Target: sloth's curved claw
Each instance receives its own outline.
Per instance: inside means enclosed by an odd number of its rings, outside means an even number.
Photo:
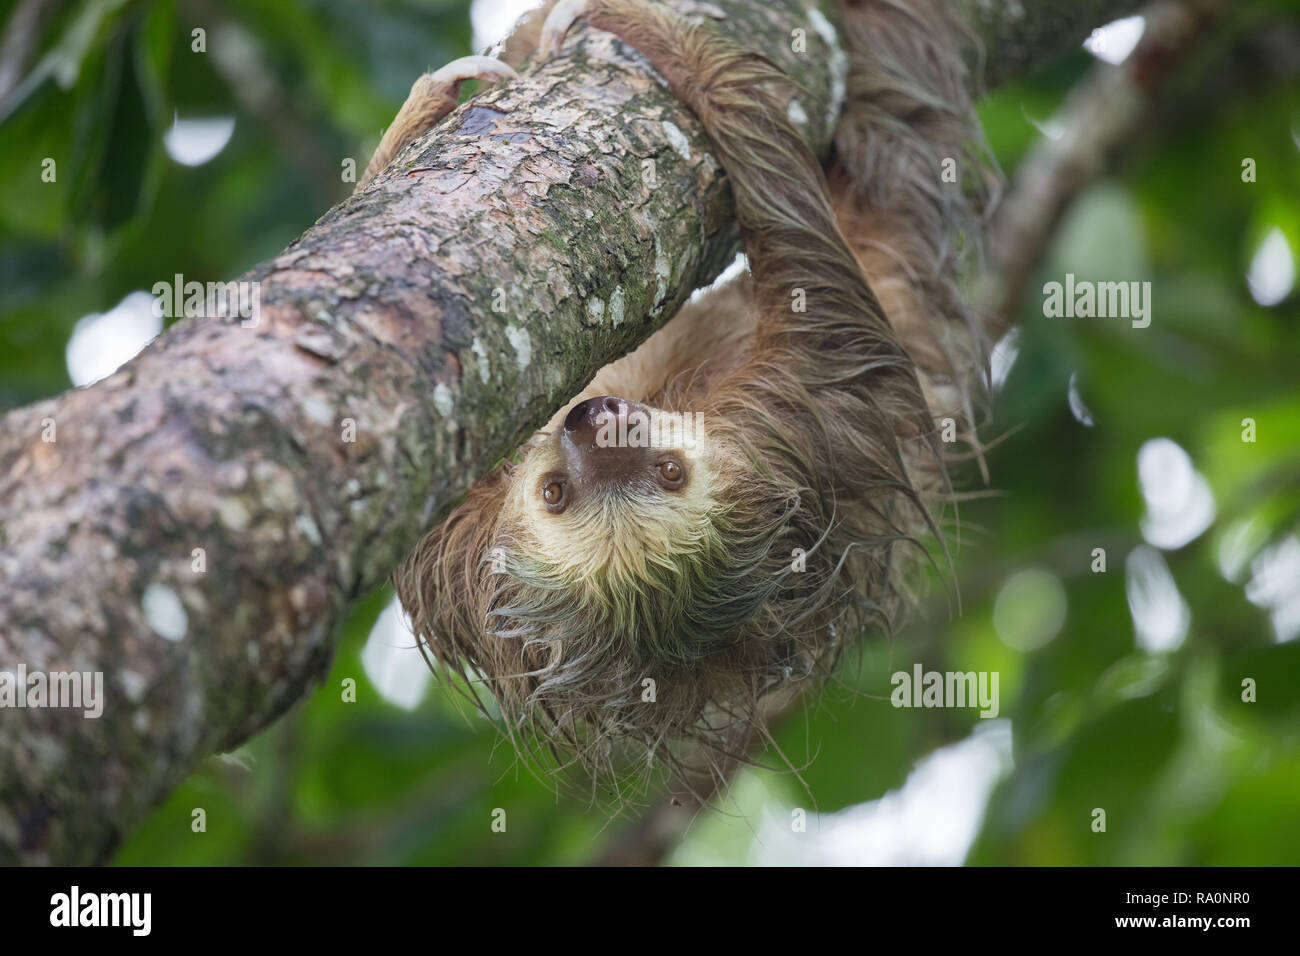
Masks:
[[[470,55],[451,61],[432,73],[430,77],[434,83],[458,86],[463,81],[474,79],[490,82],[514,78],[517,74],[509,65],[494,57],[479,55]]]
[[[516,73],[509,65],[493,57],[474,55],[459,58],[430,73],[422,74],[412,86],[407,99],[383,136],[356,188],[360,190],[403,149],[414,139],[431,128],[457,107],[461,82],[471,79],[493,82],[515,77]]]
[[[584,15],[588,4],[588,0],[559,0],[547,15],[541,30],[538,48],[540,58],[544,60],[559,53],[567,33],[575,21]]]

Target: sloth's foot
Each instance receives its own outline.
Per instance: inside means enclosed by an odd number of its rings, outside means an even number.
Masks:
[[[358,189],[389,164],[403,148],[442,119],[458,106],[461,84],[467,80],[475,79],[490,83],[515,77],[516,73],[508,64],[489,56],[473,55],[456,59],[433,72],[424,74],[416,80],[407,99],[388,128],[358,184]]]
[[[587,0],[559,0],[549,13],[543,24],[538,45],[540,59],[547,59],[559,53],[567,33],[577,19],[586,16],[590,5]]]
[[[492,82],[516,77],[514,69],[504,62],[494,57],[479,55],[471,55],[456,59],[430,74],[424,76],[434,84],[448,88],[453,96],[458,98],[461,83],[470,79],[475,79]]]
[[[539,58],[544,60],[558,53],[575,20],[584,19],[594,28],[611,33],[644,55],[679,94],[690,86],[691,66],[684,54],[691,28],[675,11],[640,0],[560,0],[551,10],[543,24],[538,45]]]

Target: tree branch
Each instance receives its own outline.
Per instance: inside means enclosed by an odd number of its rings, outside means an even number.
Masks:
[[[1106,170],[1139,130],[1187,53],[1215,21],[1223,6],[1222,0],[1162,0],[1145,11],[1146,27],[1138,46],[1121,65],[1098,64],[1070,93],[1058,117],[1062,133],[1058,139],[1044,138],[1022,163],[989,231],[990,268],[980,290],[990,339],[995,341],[1015,323],[1027,286],[1055,229],[1074,198]]]
[[[280,256],[242,277],[260,295],[260,315],[250,328],[235,318],[183,319],[115,375],[96,385],[8,413],[0,423],[0,683],[32,703],[32,679],[61,672],[103,675],[102,717],[48,705],[4,710],[0,747],[0,863],[103,861],[135,822],[208,754],[235,746],[285,711],[327,671],[334,629],[351,601],[380,584],[400,557],[488,469],[581,388],[598,368],[641,342],[732,257],[737,241],[726,183],[695,121],[634,54],[608,36],[583,30],[564,56],[461,108],[359,194],[333,209]],[[715,0],[681,7],[721,19],[720,28],[763,51],[796,78],[813,148],[826,153],[844,59],[821,35],[799,0]],[[807,32],[807,54],[791,51],[794,28]]]
[[[1140,0],[953,0],[965,22],[970,25],[981,41],[982,79],[987,88],[992,88],[1025,74],[1073,49],[1077,49],[1094,29],[1134,12],[1140,5]]]
[[[103,673],[103,717],[47,707],[5,710],[0,744],[0,863],[104,860],[130,826],[210,752],[232,748],[283,712],[327,671],[334,629],[350,601],[379,585],[421,533],[606,363],[641,341],[730,260],[737,242],[725,181],[694,119],[631,51],[604,34],[583,30],[566,55],[463,107],[355,197],[332,210],[279,257],[242,277],[261,291],[259,324],[247,329],[236,319],[182,320],[115,375],[94,386],[8,413],[0,426],[0,670]],[[824,153],[833,119],[831,68],[842,64],[813,28],[801,3],[719,0],[727,28],[766,52],[802,83],[812,142]],[[792,53],[789,37],[796,26],[808,32],[807,54]]]

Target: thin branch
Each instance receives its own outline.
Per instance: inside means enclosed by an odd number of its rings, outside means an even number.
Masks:
[[[982,79],[987,88],[994,88],[1009,80],[1029,73],[1072,49],[1077,49],[1093,30],[1134,12],[1140,6],[1140,0],[953,0],[966,23],[970,24],[981,40]]]
[[[58,0],[22,0],[13,9],[0,40],[0,108],[19,84],[28,66],[31,56],[37,48],[42,28],[58,5]]]
[[[1044,138],[1022,163],[990,229],[988,244],[990,267],[979,296],[985,307],[989,337],[995,341],[1016,322],[1027,287],[1050,239],[1066,210],[1082,190],[1108,170],[1146,123],[1168,82],[1192,47],[1204,37],[1224,7],[1222,0],[1163,0],[1145,11],[1146,27],[1138,46],[1121,65],[1098,64],[1069,95],[1056,122],[1061,131],[1058,138]]]

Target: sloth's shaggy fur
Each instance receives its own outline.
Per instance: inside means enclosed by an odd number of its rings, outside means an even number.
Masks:
[[[957,291],[960,252],[973,247],[978,215],[961,187],[940,181],[943,158],[961,159],[978,137],[967,98],[961,34],[937,0],[863,0],[843,6],[852,69],[833,164],[827,176],[785,116],[788,81],[768,61],[665,10],[630,0],[587,0],[585,16],[596,27],[612,31],[645,54],[699,118],[730,177],[751,274],[689,307],[637,351],[605,369],[579,398],[609,393],[646,404],[651,413],[697,411],[704,430],[695,447],[674,449],[688,477],[679,491],[636,480],[590,496],[557,515],[544,508],[538,491],[563,465],[558,423],[529,442],[519,461],[484,477],[445,522],[429,534],[395,574],[396,588],[418,634],[448,673],[484,680],[521,750],[550,740],[595,771],[613,766],[614,744],[630,742],[672,762],[682,741],[731,756],[741,752],[761,723],[762,705],[827,677],[843,647],[870,629],[889,630],[898,619],[918,532],[937,530],[932,513],[947,488],[935,421],[950,415],[969,436],[980,393],[983,346]],[[535,43],[536,19],[515,34],[515,56]],[[794,289],[804,289],[806,312],[790,309]]]

